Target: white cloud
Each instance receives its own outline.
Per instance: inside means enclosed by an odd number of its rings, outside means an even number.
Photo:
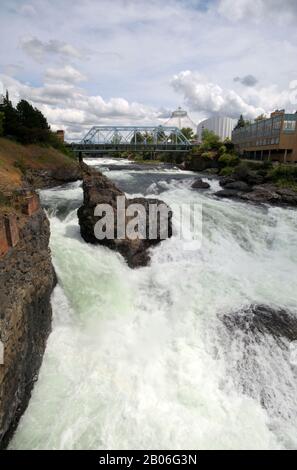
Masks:
[[[79,71],[70,65],[65,65],[64,67],[60,68],[49,68],[46,70],[45,79],[47,81],[61,82],[72,83],[78,83],[86,80],[86,77]]]
[[[82,58],[82,52],[70,44],[62,41],[52,39],[47,42],[42,41],[36,37],[23,37],[20,44],[23,50],[31,57],[39,62],[45,59],[47,55],[55,55],[65,57],[78,59]]]
[[[205,113],[207,116],[216,115],[224,115],[237,118],[241,113],[248,118],[254,118],[263,113],[268,113],[277,108],[283,107],[288,109],[292,109],[292,103],[290,90],[279,91],[277,85],[272,85],[268,87],[259,89],[250,87],[246,89],[242,92],[241,96],[232,89],[224,89],[219,85],[209,81],[199,73],[190,71],[184,71],[174,76],[171,83],[176,92],[182,94],[186,104],[191,110],[201,113]]]
[[[37,13],[35,7],[33,5],[29,4],[23,4],[25,5],[21,5],[20,9],[19,7],[19,12],[24,15],[27,16],[36,16]]]
[[[263,110],[289,105],[285,89],[290,81],[297,78],[297,30],[291,18],[296,18],[297,2],[292,0],[247,0],[214,0],[207,2],[203,0],[150,0],[99,0],[82,0],[75,2],[68,0],[2,0],[1,4],[0,27],[3,37],[10,37],[9,41],[0,43],[0,72],[18,79],[20,90],[38,106],[47,106],[52,110],[67,110],[74,115],[75,110],[87,120],[99,120],[95,110],[100,109],[102,119],[117,119],[117,123],[128,119],[156,120],[154,112],[159,109],[159,116],[167,116],[167,110],[189,103],[194,121],[214,113],[230,113],[238,115],[239,110],[251,116]],[[182,70],[200,71],[200,77],[193,86],[190,78],[176,81],[174,87],[169,85],[170,78]],[[22,4],[32,6],[39,16],[24,14],[16,8]],[[242,83],[248,75],[256,75],[258,82],[254,87],[243,87]],[[53,118],[62,125],[63,113],[50,112]],[[125,97],[125,102],[111,100],[115,97]],[[32,85],[21,89],[20,85],[29,81]],[[16,69],[8,64],[20,64],[23,68]],[[234,82],[234,77],[240,77],[241,82]],[[109,109],[113,117],[107,118]],[[132,103],[138,103],[133,110]]]
[[[297,16],[297,5],[296,0],[235,0],[219,0],[218,5],[218,11],[219,13],[232,21],[256,19],[257,20],[269,17],[273,17],[276,19],[284,19],[293,21]]]
[[[34,87],[20,82],[10,77],[0,74],[0,79],[3,83],[5,88],[9,89],[10,97],[14,103],[22,99],[27,99],[40,109],[46,116],[49,122],[54,129],[63,128],[67,131],[67,138],[81,137],[85,130],[94,125],[109,124],[158,123],[162,123],[159,119],[159,110],[153,108],[136,102],[129,102],[125,99],[120,97],[113,97],[108,100],[104,100],[100,95],[87,95],[85,91],[72,85],[64,83],[60,83],[46,84],[42,87]]]

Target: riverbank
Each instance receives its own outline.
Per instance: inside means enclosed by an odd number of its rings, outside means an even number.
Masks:
[[[42,187],[49,187],[78,179],[80,175],[78,167],[74,161],[57,150],[36,145],[24,146],[6,139],[0,139],[0,274],[1,278],[0,291],[0,336],[1,344],[0,379],[0,448],[5,448],[14,432],[23,413],[28,405],[32,390],[37,379],[51,326],[52,312],[50,300],[53,289],[57,282],[49,248],[50,231],[48,219],[40,204],[39,197],[35,190]]]
[[[35,144],[27,145],[23,145],[5,138],[0,138],[0,193],[6,192],[10,189],[12,191],[21,187],[25,184],[34,186],[35,189],[50,187],[67,182],[76,181],[79,177],[77,164],[75,159],[51,147],[43,146]]]

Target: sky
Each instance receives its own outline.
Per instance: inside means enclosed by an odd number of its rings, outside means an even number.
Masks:
[[[55,0],[0,0],[0,80],[4,89],[8,89],[13,103],[25,98],[43,112],[54,130],[64,128],[69,139],[80,138],[93,125],[118,124],[127,125],[163,124],[177,106],[185,108],[195,122],[216,115],[238,118],[241,113],[249,120],[263,113],[267,114],[277,108],[284,108],[289,112],[297,111],[297,0],[291,0]]]

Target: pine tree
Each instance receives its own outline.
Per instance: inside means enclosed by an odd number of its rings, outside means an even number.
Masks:
[[[44,129],[48,130],[49,126],[46,119],[43,115],[37,108],[33,108],[33,106],[25,100],[21,100],[17,105],[17,109],[22,126],[31,129]]]
[[[3,135],[4,131],[4,122],[5,116],[3,112],[0,112],[0,138]]]
[[[3,135],[8,136],[16,137],[20,126],[20,122],[19,118],[18,113],[14,107],[13,106],[11,101],[10,100],[8,91],[6,91],[6,95],[4,98],[3,103],[0,107],[0,113],[1,111],[4,115],[3,130]]]
[[[241,114],[237,123],[234,129],[236,130],[241,128],[245,127],[246,123],[244,119],[242,114]]]

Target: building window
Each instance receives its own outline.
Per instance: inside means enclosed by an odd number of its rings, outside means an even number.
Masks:
[[[286,131],[295,131],[296,125],[296,121],[284,121],[283,126],[283,130]]]
[[[277,119],[275,119],[273,125],[273,129],[277,129],[277,130],[281,128],[281,120]]]

